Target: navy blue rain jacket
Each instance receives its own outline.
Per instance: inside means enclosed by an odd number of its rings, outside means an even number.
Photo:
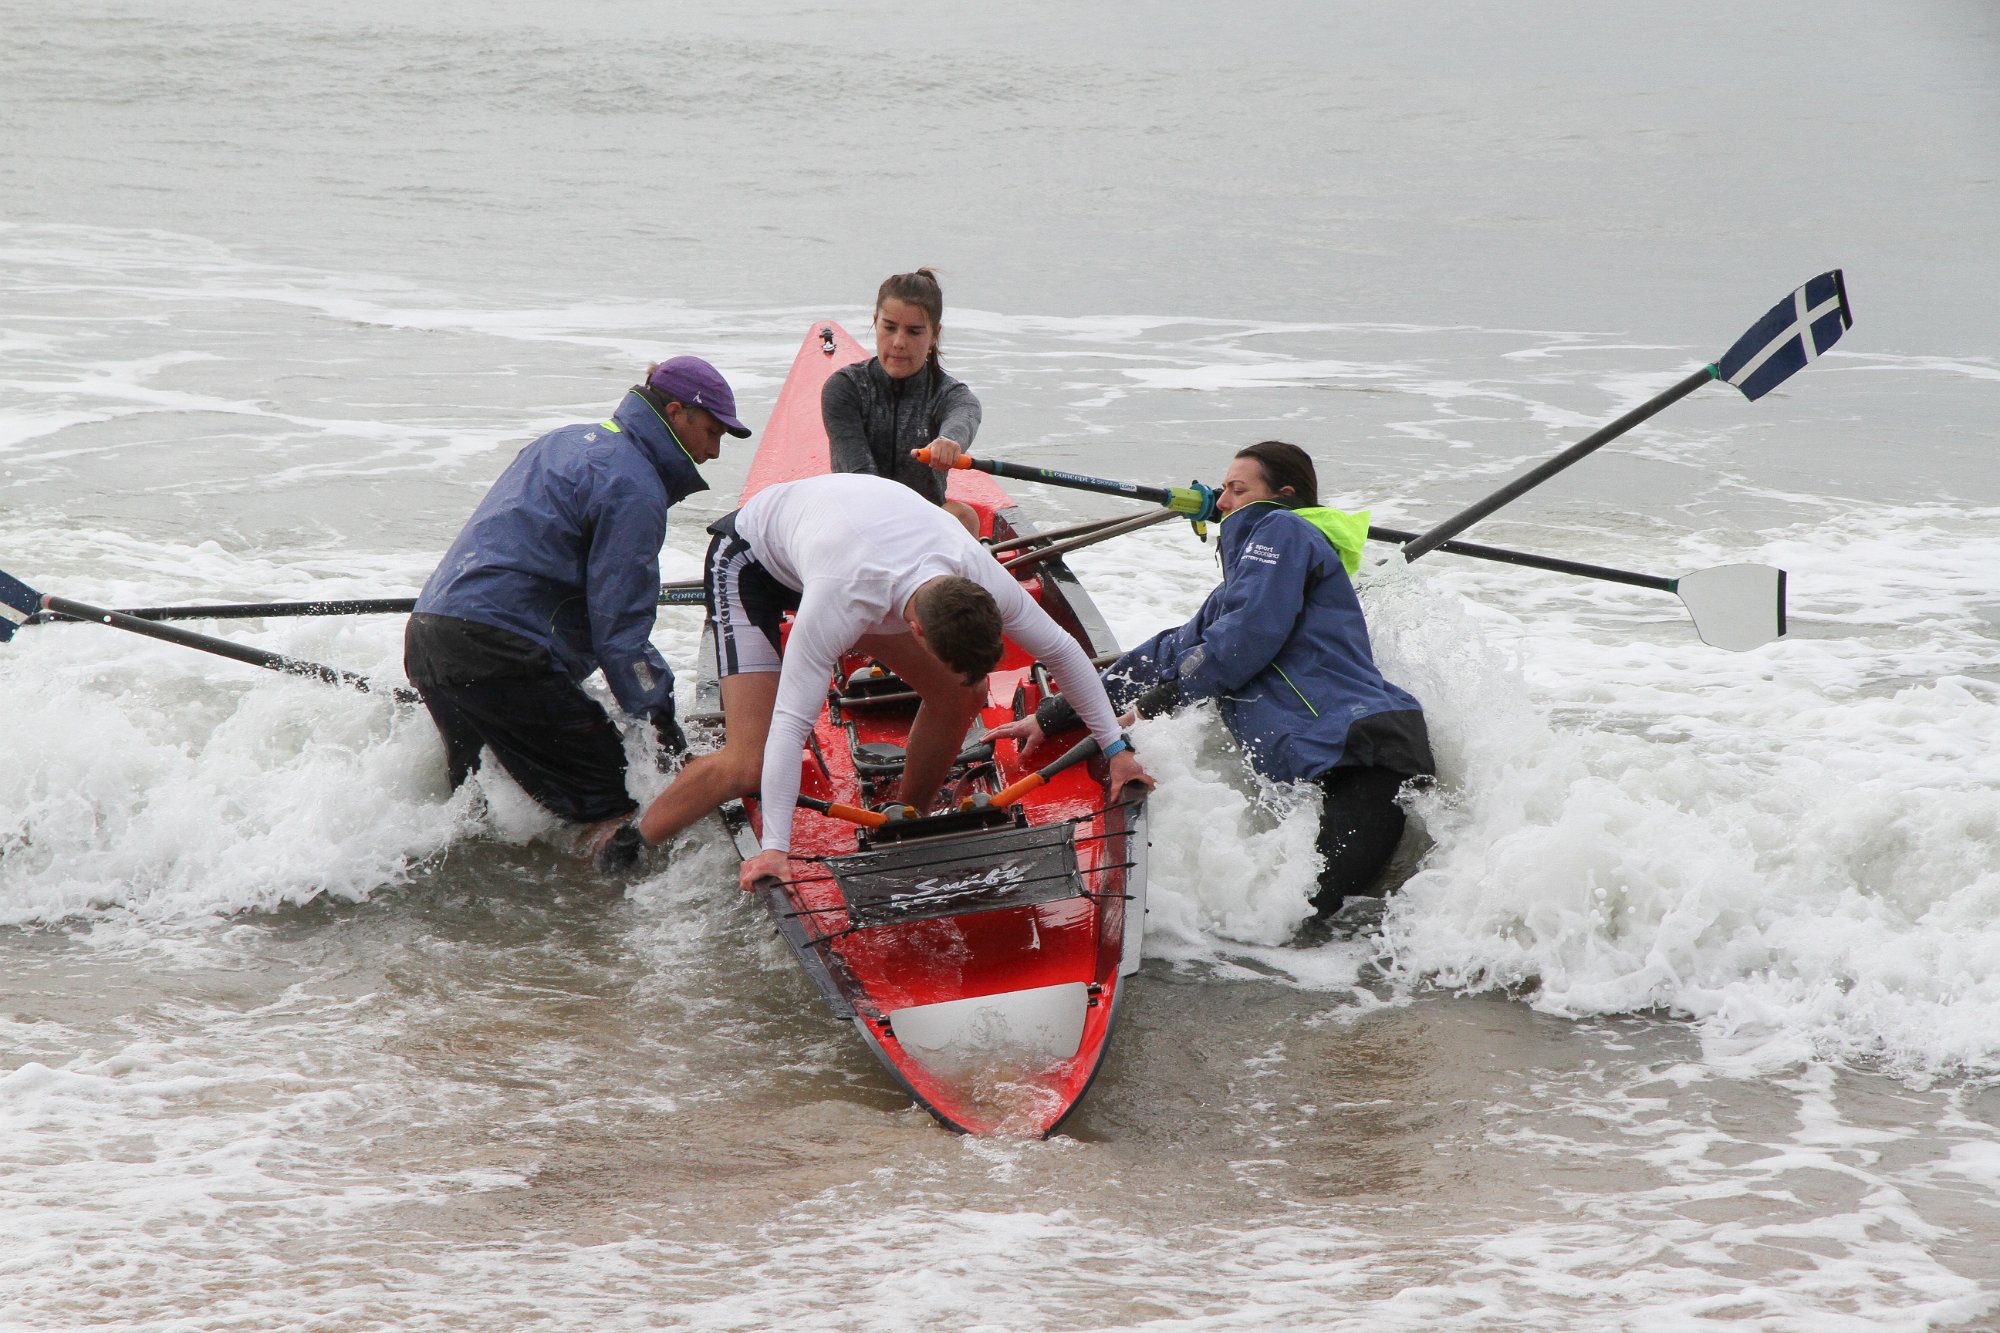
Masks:
[[[690,457],[649,402],[628,392],[609,422],[563,426],[527,445],[495,482],[422,590],[416,610],[486,624],[521,636],[548,649],[557,666],[575,681],[601,668],[622,708],[642,716],[672,699],[673,674],[650,641],[659,602],[659,559],[670,506],[707,486]]]
[[[1225,517],[1218,529],[1223,579],[1191,621],[1154,637],[1121,657],[1104,676],[1121,709],[1143,692],[1173,704],[1214,697],[1228,727],[1258,772],[1280,782],[1316,777],[1340,765],[1353,723],[1368,716],[1421,709],[1416,698],[1386,680],[1375,665],[1361,606],[1335,546],[1316,526],[1281,505],[1263,502],[1241,507]]]

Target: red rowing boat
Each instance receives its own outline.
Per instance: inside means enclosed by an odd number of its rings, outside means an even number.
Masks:
[[[897,1079],[941,1123],[960,1132],[1047,1136],[1074,1110],[1102,1064],[1123,996],[1123,982],[1139,966],[1145,906],[1144,805],[1108,806],[1104,760],[1069,766],[1011,805],[996,805],[990,797],[1048,764],[1057,750],[1019,754],[1011,743],[968,747],[953,770],[946,813],[863,826],[827,812],[837,806],[861,813],[894,796],[915,704],[914,694],[874,663],[850,655],[828,684],[828,701],[805,753],[789,883],[764,890],[764,903],[803,970],[837,1017],[850,1021]],[[830,452],[819,409],[825,378],[867,354],[839,325],[822,320],[807,335],[771,416],[742,494],[745,501],[766,485],[827,472]],[[1095,658],[1116,651],[1110,632],[1070,571],[1055,554],[1015,566],[1025,588]],[[961,470],[949,477],[949,495],[973,507],[995,556],[1012,561],[1045,545],[990,476]],[[1011,640],[991,683],[982,725],[999,725],[1033,709],[1050,685],[1045,671]],[[753,798],[723,811],[743,856],[758,851],[759,809]],[[719,694],[706,650],[696,716],[716,714]]]

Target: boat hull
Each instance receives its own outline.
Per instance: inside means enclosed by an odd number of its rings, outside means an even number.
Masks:
[[[790,880],[764,888],[762,901],[803,970],[836,1016],[849,1021],[912,1097],[943,1124],[959,1132],[1046,1135],[1065,1122],[1102,1067],[1128,978],[1138,967],[1143,936],[1146,838],[1144,804],[1106,808],[1106,762],[1095,759],[1061,773],[1011,811],[980,809],[866,829],[804,808],[795,814]],[[801,764],[802,796],[863,807],[893,795],[916,700],[899,683],[870,676],[871,663],[850,656],[837,673]],[[809,331],[776,405],[744,490],[746,500],[763,486],[827,472],[828,449],[818,404],[828,374],[867,355],[836,323],[820,320]],[[1069,569],[1054,559],[1022,571],[1024,588],[1095,658],[1116,651],[1110,632]],[[948,794],[974,800],[1049,762],[1057,747],[1021,754],[1006,742],[962,755]],[[1026,652],[1009,641],[980,717],[981,728],[999,725],[1033,708],[1050,682]],[[980,514],[983,535],[1009,542],[1033,535],[1004,490],[983,473],[954,472],[948,492]],[[755,798],[726,807],[723,816],[745,857],[756,854],[762,813]],[[704,652],[696,715],[718,712],[712,652]]]

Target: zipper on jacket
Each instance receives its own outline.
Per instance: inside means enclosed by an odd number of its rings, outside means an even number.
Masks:
[[[1317,710],[1291,680],[1288,675],[1273,661],[1272,666],[1300,700],[1312,715],[1316,718],[1320,716]]]

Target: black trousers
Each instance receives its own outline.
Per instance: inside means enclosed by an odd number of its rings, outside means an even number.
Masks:
[[[626,765],[622,735],[601,706],[552,665],[545,649],[507,632],[455,618],[416,613],[406,629],[405,668],[443,737],[453,790],[479,767],[482,749],[491,749],[503,768],[536,801],[561,819],[586,824],[631,814],[638,806],[626,791]],[[665,742],[668,728],[678,735],[670,707],[654,720]]]
[[[463,684],[421,684],[417,687],[444,740],[453,790],[479,767],[482,748],[490,748],[506,772],[540,804],[565,821],[589,823],[633,813],[638,804],[627,794],[625,754],[621,734],[602,707],[566,679],[554,675],[538,678],[499,678]]]
[[[1365,896],[1393,856],[1407,821],[1395,797],[1408,775],[1382,767],[1337,767],[1315,779],[1323,791],[1323,807],[1317,843],[1325,863],[1312,903],[1322,917],[1338,910],[1346,897]]]

